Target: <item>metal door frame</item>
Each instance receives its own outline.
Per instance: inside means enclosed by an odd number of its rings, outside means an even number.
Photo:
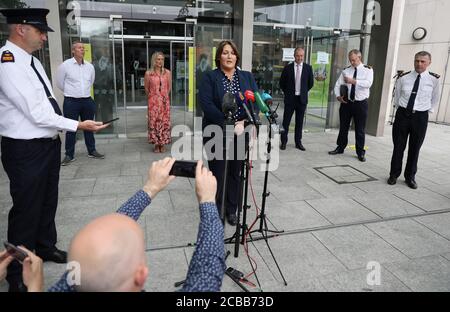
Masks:
[[[149,41],[164,41],[170,44],[170,69],[173,74],[172,67],[172,47],[173,43],[184,43],[185,53],[184,55],[185,71],[186,76],[188,72],[187,67],[187,57],[189,52],[187,49],[187,44],[192,42],[192,46],[195,47],[195,27],[193,27],[193,37],[187,37],[187,25],[197,25],[197,19],[186,19],[186,21],[180,23],[184,24],[184,37],[167,36],[128,35],[124,35],[123,28],[123,21],[137,21],[148,22],[150,21],[125,19],[120,15],[110,15],[110,22],[111,28],[110,39],[112,42],[112,49],[114,77],[114,88],[115,92],[114,101],[114,107],[117,115],[119,101],[118,96],[116,70],[117,66],[116,61],[116,40],[120,41],[122,57],[122,80],[123,96],[122,100],[125,119],[123,133],[119,133],[119,136],[124,135],[126,138],[128,134],[128,120],[127,111],[129,108],[126,99],[126,91],[125,52],[125,39],[133,39],[138,41],[142,40],[146,40],[147,70],[149,67],[150,62],[149,47]],[[186,124],[186,107],[188,100],[188,92],[187,85],[188,76],[185,80],[185,96],[184,119],[184,123]],[[115,34],[115,22],[120,22],[120,35]],[[162,21],[165,23],[171,23],[171,21]],[[171,103],[173,95],[171,91]],[[143,108],[139,107],[133,106],[133,108]],[[195,115],[195,111],[191,114]]]

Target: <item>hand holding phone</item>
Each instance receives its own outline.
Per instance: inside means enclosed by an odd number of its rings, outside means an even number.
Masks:
[[[9,255],[10,255],[14,258],[20,262],[23,262],[28,256],[28,254],[23,250],[17,247],[10,243],[5,241],[4,244],[5,247]]]
[[[105,121],[104,120],[103,124],[107,124],[111,123],[120,119],[118,116],[117,118],[111,119],[113,120]]]
[[[175,161],[169,174],[170,175],[181,177],[195,178],[197,162],[195,161]]]

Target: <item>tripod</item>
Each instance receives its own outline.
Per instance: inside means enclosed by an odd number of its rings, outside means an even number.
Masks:
[[[259,229],[254,230],[248,233],[250,237],[250,241],[254,241],[264,239],[265,242],[273,259],[282,278],[284,282],[285,286],[287,286],[286,280],[271,248],[268,241],[268,237],[267,232],[272,233],[279,234],[285,231],[276,231],[268,229],[267,221],[267,217],[265,212],[266,202],[267,197],[271,194],[267,190],[268,175],[271,156],[272,143],[271,142],[273,131],[272,129],[274,124],[276,127],[275,119],[276,117],[272,116],[276,113],[272,113],[271,118],[268,118],[270,123],[269,130],[267,146],[267,155],[265,171],[263,192],[262,197],[262,205],[260,214],[257,217],[260,221]],[[251,234],[256,232],[260,233],[262,237],[258,238],[253,238]],[[259,285],[259,281],[257,278],[258,283]]]
[[[244,132],[245,148],[245,160],[241,163],[240,178],[240,186],[238,200],[237,221],[235,233],[229,238],[225,239],[225,243],[235,243],[234,255],[237,259],[239,252],[239,242],[240,230],[242,230],[242,238],[247,230],[246,217],[247,209],[251,208],[248,204],[248,181],[250,168],[249,151],[249,136],[248,132]],[[241,211],[243,213],[242,226],[240,222],[240,217]],[[241,243],[243,244],[243,238]]]

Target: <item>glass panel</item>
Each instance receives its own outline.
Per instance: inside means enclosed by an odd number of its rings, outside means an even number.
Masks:
[[[172,79],[172,96],[171,111],[172,125],[177,125],[184,124],[190,127],[194,126],[190,124],[191,119],[187,118],[188,108],[187,89],[189,85],[188,77],[188,71],[189,65],[187,62],[186,48],[184,42],[171,42]]]
[[[216,68],[214,59],[216,48],[220,41],[232,38],[232,25],[214,25],[203,23],[198,23],[195,29],[195,95],[194,97],[195,117],[202,117],[202,111],[198,97],[198,89],[202,82],[203,75],[208,71]],[[201,121],[199,118],[200,124],[195,124],[195,131],[201,131]]]
[[[329,32],[315,31],[310,31],[308,58],[307,62],[313,67],[314,81],[314,86],[309,93],[309,102],[307,107],[306,118],[304,128],[309,131],[323,131],[326,125],[327,110],[330,93],[330,78],[333,42],[335,41],[335,36],[329,34]]]
[[[124,72],[125,68],[123,52],[124,43],[123,38],[123,21],[113,19],[111,22],[111,37],[110,44],[112,45],[113,67],[113,74],[114,100],[114,106],[116,115],[121,119],[114,123],[117,128],[115,132],[119,134],[119,135],[127,133],[127,122],[126,97],[126,88],[125,74]]]
[[[317,1],[305,0],[286,0],[282,1],[274,0],[255,0],[255,22],[303,25],[308,26],[316,26],[360,30],[363,19],[365,0],[321,0]]]

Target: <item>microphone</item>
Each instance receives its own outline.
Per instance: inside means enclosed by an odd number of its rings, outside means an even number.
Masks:
[[[254,94],[256,104],[262,113],[266,115],[268,117],[270,117],[271,113],[270,109],[269,108],[265,103],[262,98],[261,94],[259,92],[255,91]]]
[[[278,115],[268,107],[264,101],[262,96],[259,92],[255,91],[254,94],[256,103],[260,110],[266,117],[271,125],[271,126],[276,132],[283,133],[284,131],[283,127],[279,125],[278,124],[277,119]],[[270,94],[268,96],[271,98]],[[267,95],[265,97],[268,99]]]
[[[247,101],[244,101],[244,97],[240,91],[239,94],[242,101],[242,105],[246,113],[248,119],[251,124],[255,124],[255,119],[253,115],[250,111],[248,107],[247,106]],[[251,108],[251,105],[250,106]]]
[[[273,102],[272,103],[273,99],[272,96],[269,94],[265,92],[264,91],[261,95],[262,98],[265,103],[269,106],[271,106]]]
[[[224,94],[222,105],[222,111],[227,119],[231,119],[236,112],[237,110],[237,106],[235,97],[232,93],[228,92]]]

